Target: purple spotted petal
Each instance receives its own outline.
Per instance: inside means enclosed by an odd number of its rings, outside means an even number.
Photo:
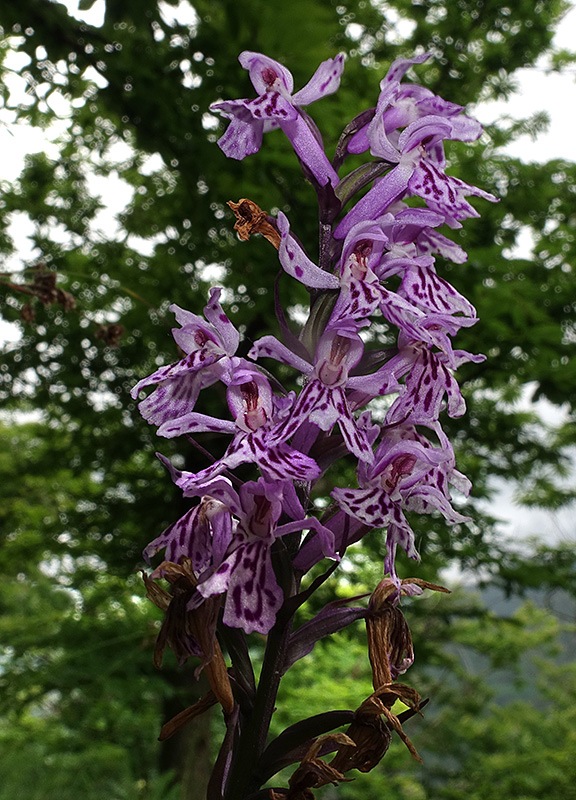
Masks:
[[[472,186],[460,180],[447,175],[436,167],[431,161],[422,159],[415,169],[409,181],[408,188],[412,194],[422,197],[430,207],[444,214],[446,222],[452,228],[461,228],[461,220],[471,217],[477,217],[480,215],[466,199],[467,195],[474,195],[493,202],[498,202],[494,195]]]
[[[448,523],[453,524],[465,523],[470,521],[470,517],[462,515],[453,508],[445,493],[440,490],[437,486],[427,485],[421,485],[418,489],[409,495],[406,499],[406,507],[410,510],[420,513],[424,513],[428,514],[438,510],[445,518]]]
[[[278,229],[281,235],[281,241],[278,256],[283,269],[290,275],[308,287],[330,289],[338,288],[339,284],[337,277],[317,267],[307,256],[301,247],[290,233],[290,224],[285,214],[279,211],[277,219]]]
[[[167,438],[173,438],[182,435],[203,432],[228,433],[233,434],[236,430],[236,426],[232,421],[223,420],[200,413],[192,412],[162,424],[158,430],[158,435]]]
[[[290,72],[282,64],[263,54],[251,51],[244,51],[239,55],[238,59],[242,67],[249,71],[249,75],[256,92],[260,95],[273,88],[277,91],[282,90],[288,95],[292,94],[293,86],[293,78]]]
[[[428,227],[420,233],[416,242],[419,252],[426,253],[436,253],[440,255],[444,258],[458,264],[461,264],[467,261],[467,255],[462,247],[438,232]]]
[[[448,415],[454,418],[461,416],[465,413],[466,405],[456,381],[440,358],[432,352],[422,348],[414,353],[415,358],[411,371],[406,379],[405,388],[389,410],[386,417],[388,425],[408,419],[413,424],[430,424],[438,420],[444,399],[446,397]]]
[[[136,398],[141,390],[147,386],[177,378],[186,374],[196,372],[205,367],[209,366],[222,357],[223,353],[214,351],[210,352],[205,349],[194,351],[176,363],[160,368],[150,375],[138,382],[131,391],[132,398]]]
[[[210,106],[211,111],[217,111],[231,120],[225,132],[218,140],[219,147],[228,158],[240,160],[259,151],[262,144],[264,129],[264,125],[262,121],[255,120],[250,110],[246,108],[243,101],[230,101],[226,102],[215,103]]]
[[[433,267],[422,267],[414,262],[406,269],[399,292],[418,306],[433,311],[444,314],[455,314],[460,313],[469,317],[475,317],[476,312],[471,303],[459,293],[446,281],[437,274]]]
[[[190,510],[148,545],[142,554],[149,564],[152,557],[161,550],[165,550],[164,559],[178,564],[182,558],[190,558],[195,573],[199,575],[212,565],[220,563],[231,541],[232,531],[230,512],[224,504],[210,497],[204,497],[199,505]]]
[[[384,90],[386,85],[392,83],[401,81],[410,68],[414,65],[421,64],[431,57],[429,53],[423,53],[410,58],[398,58],[392,63],[386,75],[380,85],[381,90]]]
[[[266,436],[263,432],[260,436],[254,434],[251,438],[254,448],[254,460],[258,465],[263,476],[271,480],[284,480],[302,482],[307,482],[317,479],[320,474],[320,469],[314,459],[302,453],[285,443],[270,445]]]
[[[338,502],[339,506],[349,514],[368,526],[374,528],[387,526],[391,513],[395,505],[387,493],[377,486],[364,489],[335,488],[330,495]]]
[[[198,590],[204,597],[227,592],[223,618],[224,625],[241,628],[247,633],[257,632],[265,635],[272,627],[283,601],[283,594],[276,579],[270,556],[270,540],[252,540],[241,544],[220,566],[212,576],[198,585]]]
[[[339,87],[342,74],[344,67],[345,55],[341,53],[334,58],[329,59],[321,63],[312,77],[305,86],[293,95],[292,99],[295,105],[300,106],[305,106],[311,103],[335,92]]]
[[[273,336],[267,335],[257,340],[249,352],[248,356],[255,360],[261,357],[267,357],[272,358],[291,367],[304,374],[309,374],[312,370],[311,364],[295,354]]]
[[[200,391],[205,385],[197,373],[189,373],[181,376],[179,380],[169,381],[160,385],[145,399],[139,403],[138,408],[141,415],[149,423],[157,426],[186,414],[194,407]]]
[[[222,346],[226,353],[231,356],[235,354],[239,344],[240,337],[239,333],[234,326],[223,310],[219,301],[222,289],[218,287],[210,290],[209,300],[204,309],[204,313],[206,318],[213,326],[219,337]]]

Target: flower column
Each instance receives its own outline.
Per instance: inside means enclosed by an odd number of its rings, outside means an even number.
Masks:
[[[454,508],[451,492],[469,493],[469,481],[456,469],[453,449],[441,425],[441,416],[462,417],[466,407],[453,373],[462,363],[484,359],[453,347],[452,340],[460,329],[476,323],[475,308],[436,272],[436,254],[463,264],[467,255],[437,228],[458,228],[467,217],[478,215],[466,197],[496,198],[445,173],[444,142],[475,140],[481,127],[457,106],[416,85],[401,82],[410,68],[425,61],[426,55],[396,60],[383,80],[375,108],[363,111],[345,128],[332,161],[326,156],[320,133],[303,107],[337,90],[345,61],[341,55],[322,63],[306,87],[294,93],[291,73],[271,58],[249,51],[239,56],[257,92],[257,98],[216,102],[212,108],[230,121],[219,143],[228,157],[241,159],[258,151],[268,130],[279,129],[288,137],[305,176],[318,195],[320,259],[316,265],[293,234],[286,214],[271,218],[249,199],[229,204],[238,216],[236,227],[243,239],[260,232],[277,250],[282,270],[311,290],[309,318],[297,334],[288,330],[283,309],[276,309],[284,341],[269,333],[254,343],[246,358],[237,355],[241,339],[219,302],[226,290],[212,289],[203,317],[173,306],[180,327],[173,334],[185,357],[140,381],[133,391],[156,387],[140,404],[142,414],[165,437],[214,433],[232,437],[223,455],[198,473],[180,471],[161,456],[175,484],[198,504],[145,548],[147,560],[163,549],[166,559],[151,576],[170,580],[173,594],[178,581],[185,580],[187,595],[169,640],[181,660],[198,656],[211,681],[211,695],[190,711],[189,718],[218,700],[223,708],[226,732],[210,786],[210,799],[227,800],[268,797],[305,800],[315,787],[342,780],[350,769],[375,767],[387,748],[392,729],[413,749],[391,708],[397,696],[418,711],[420,700],[416,691],[394,681],[414,660],[408,628],[398,607],[401,596],[439,587],[397,575],[397,545],[412,559],[419,558],[406,512],[441,515],[452,526],[468,520]],[[331,712],[298,723],[267,746],[268,731],[281,676],[320,639],[362,618],[366,618],[375,692],[355,711]],[[367,608],[329,604],[309,623],[292,632],[294,612],[334,570],[346,549],[374,529],[383,531],[387,548],[383,579]],[[221,419],[194,411],[200,393],[220,383],[224,387],[231,418]],[[315,503],[343,459],[356,470],[357,485],[332,489],[328,510],[318,512]],[[255,633],[269,636],[257,687],[244,635]],[[261,785],[289,763],[301,762],[287,788],[261,791]],[[292,369],[298,391],[285,389],[275,374],[274,361]],[[172,601],[147,577],[148,590],[173,620]],[[325,557],[332,562],[322,577],[309,581],[306,573]],[[345,175],[347,155],[365,153],[368,162]],[[225,675],[217,638],[223,643],[232,665]],[[330,765],[320,756],[337,751]],[[381,629],[381,615],[395,623]],[[382,734],[370,734],[378,718]],[[349,733],[330,733],[345,724]],[[375,322],[387,341],[379,342]],[[384,640],[383,656],[374,643]]]

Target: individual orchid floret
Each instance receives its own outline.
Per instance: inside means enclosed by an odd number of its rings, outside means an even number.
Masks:
[[[378,224],[367,222],[355,225],[346,238],[341,259],[340,276],[341,290],[327,327],[329,329],[334,329],[347,322],[354,321],[362,325],[369,325],[369,319],[378,308],[388,321],[413,338],[422,338],[419,332],[418,323],[424,319],[424,313],[412,303],[410,298],[391,291],[384,286],[374,270],[378,270],[388,238]]]
[[[381,93],[375,113],[369,124],[361,129],[348,143],[349,152],[362,152],[369,147],[372,155],[396,165],[388,174],[376,181],[370,190],[341,221],[335,231],[336,238],[343,238],[355,224],[364,219],[377,219],[393,204],[405,197],[419,196],[432,208],[443,214],[446,224],[454,228],[461,227],[461,220],[478,214],[466,199],[467,195],[475,195],[496,203],[496,198],[492,195],[444,173],[445,162],[443,148],[444,139],[472,142],[480,136],[482,129],[478,122],[461,113],[462,108],[428,94],[426,90],[400,87],[400,80],[411,65],[426,59],[425,55],[408,60],[399,60],[393,64],[388,75],[381,84]]]
[[[307,85],[293,95],[293,79],[291,73],[275,60],[258,53],[246,51],[239,56],[240,64],[249,71],[250,78],[259,96],[255,99],[221,101],[211,105],[211,109],[230,119],[230,124],[218,144],[228,157],[240,160],[258,151],[261,147],[263,134],[272,129],[281,128],[290,141],[300,161],[321,187],[329,183],[335,186],[338,182],[338,178],[325,153],[317,130],[301,108],[337,90],[344,65],[344,54],[339,55],[322,63]]]
[[[359,489],[337,488],[331,494],[344,511],[370,528],[388,528],[387,544],[390,556],[385,569],[393,575],[393,555],[396,545],[400,545],[410,558],[418,558],[412,530],[404,515],[405,510],[427,513],[440,512],[450,524],[465,523],[468,519],[452,508],[448,485],[453,484],[466,495],[470,489],[469,483],[454,467],[454,454],[450,443],[438,424],[432,426],[439,439],[440,447],[435,447],[411,425],[392,427],[386,431],[376,452],[372,466],[360,463],[358,471]]]
[[[359,458],[366,461],[372,461],[372,449],[365,432],[354,417],[346,393],[346,389],[355,389],[364,383],[368,391],[377,383],[377,387],[372,396],[382,393],[387,378],[380,375],[357,378],[349,375],[362,356],[364,345],[354,326],[345,327],[342,323],[338,329],[326,330],[318,341],[313,363],[308,362],[293,353],[272,336],[264,336],[256,342],[250,352],[250,357],[268,356],[294,367],[309,377],[286,421],[277,427],[274,436],[279,441],[285,441],[291,437],[304,425],[314,425],[323,431],[330,431],[337,423],[347,449]]]
[[[153,393],[139,404],[139,411],[150,424],[161,425],[179,418],[193,409],[201,389],[218,381],[238,348],[239,334],[222,309],[219,300],[222,288],[212,288],[209,301],[204,309],[205,319],[176,305],[169,306],[181,327],[172,330],[175,342],[186,355],[179,362],[160,368],[136,384],[131,391],[132,398],[136,398],[141,390],[151,385],[158,385]]]
[[[411,67],[422,63],[430,57],[426,52],[408,59],[402,58],[394,60],[387,73],[380,83],[380,93],[374,113],[347,142],[347,152],[358,154],[369,150],[371,145],[369,134],[382,125],[385,114],[396,109],[396,101],[402,91],[401,81]],[[406,119],[406,113],[404,109],[403,120],[393,121],[391,130],[409,124],[413,119]],[[390,151],[394,157],[394,150]]]
[[[200,486],[225,471],[233,469],[244,463],[255,463],[263,476],[270,480],[290,480],[306,482],[318,478],[320,471],[315,461],[277,438],[274,431],[289,415],[295,396],[274,397],[269,381],[255,366],[242,359],[235,359],[226,377],[228,405],[234,420],[225,420],[192,411],[175,420],[164,423],[158,430],[158,435],[170,438],[186,434],[195,434],[203,432],[218,432],[233,435],[232,441],[223,456],[212,465],[197,473],[194,480]]]
[[[206,598],[228,591],[224,614],[224,623],[232,627],[241,627],[248,633],[255,631],[267,634],[283,601],[283,594],[277,582],[271,562],[270,549],[278,537],[311,529],[318,537],[323,555],[335,558],[333,534],[314,518],[306,518],[304,511],[295,497],[285,496],[286,484],[267,482],[263,479],[244,484],[237,492],[228,480],[219,478],[206,485],[207,493],[196,506],[147,546],[143,554],[148,561],[160,550],[165,550],[165,563],[190,563],[195,571],[197,592],[189,600],[195,608]],[[278,520],[289,508],[299,519],[278,526]],[[171,468],[177,483],[182,484],[183,473]]]
[[[225,625],[242,628],[246,632],[268,633],[275,621],[277,613],[282,604],[284,597],[275,575],[271,559],[271,549],[276,539],[291,533],[312,529],[320,539],[325,554],[334,557],[334,544],[332,534],[314,518],[305,518],[278,525],[283,509],[283,486],[278,483],[270,483],[261,478],[256,482],[248,482],[242,485],[237,493],[232,487],[229,491],[228,505],[237,520],[228,554],[211,576],[199,583],[198,590],[204,597],[226,593],[223,621]]]
[[[442,142],[447,139],[463,140],[458,128],[451,120],[429,115],[409,125],[399,136],[397,146],[389,143],[385,148],[377,141],[373,147],[373,154],[386,159],[397,165],[388,173],[376,181],[373,186],[336,227],[335,234],[336,238],[343,238],[358,221],[381,217],[392,204],[406,197],[420,196],[431,209],[442,214],[447,225],[453,228],[461,227],[461,219],[480,216],[465,198],[470,194],[494,202],[498,200],[491,194],[445,174]]]
[[[401,335],[399,341],[399,352],[389,361],[388,367],[398,379],[405,375],[406,379],[402,390],[388,411],[386,417],[386,424],[394,424],[408,421],[413,424],[432,425],[437,421],[445,403],[448,415],[454,419],[465,414],[466,406],[457,382],[451,371],[462,364],[471,361],[477,364],[486,358],[482,355],[474,355],[467,352],[450,348],[448,352],[435,352],[423,341],[405,341]]]
[[[232,531],[231,515],[227,506],[207,493],[201,498],[200,502],[164,531],[145,548],[143,555],[148,564],[159,551],[164,550],[164,560],[173,563],[179,563],[184,559],[189,559],[197,577],[211,567],[219,565],[231,541]],[[208,484],[205,491],[211,490]],[[220,481],[215,486],[221,486]]]
[[[369,149],[373,154],[392,162],[396,161],[394,149],[398,131],[425,117],[437,117],[450,120],[455,137],[463,141],[474,141],[481,135],[482,129],[477,121],[463,114],[464,108],[435,95],[429,90],[417,84],[401,84],[402,80],[411,67],[422,63],[429,58],[429,54],[424,53],[409,59],[400,58],[393,62],[387,74],[381,82],[378,102],[372,118],[352,136],[347,143],[348,152],[360,153]]]

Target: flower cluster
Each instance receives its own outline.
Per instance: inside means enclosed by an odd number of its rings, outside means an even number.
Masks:
[[[256,341],[245,359],[236,355],[241,338],[220,304],[221,288],[212,289],[203,317],[172,305],[179,326],[172,335],[185,356],[175,364],[159,369],[134,387],[133,396],[149,385],[156,388],[139,406],[141,413],[165,438],[211,431],[232,437],[224,455],[199,473],[182,472],[167,464],[173,479],[187,497],[199,497],[198,505],[147,547],[147,558],[164,547],[168,561],[189,557],[198,579],[198,600],[217,594],[225,595],[224,624],[266,634],[284,599],[272,566],[271,551],[276,539],[290,533],[309,531],[293,563],[303,572],[324,556],[336,558],[350,542],[373,528],[386,529],[386,571],[396,583],[395,552],[398,545],[412,558],[419,557],[405,511],[438,512],[452,525],[466,520],[451,504],[451,486],[466,495],[469,481],[455,469],[454,451],[439,422],[442,411],[457,418],[466,408],[453,372],[461,363],[483,359],[452,347],[452,336],[476,321],[474,307],[435,271],[436,253],[461,264],[467,255],[437,229],[444,225],[459,227],[463,218],[478,215],[465,197],[496,198],[445,173],[444,140],[472,141],[481,134],[480,126],[459,107],[414,84],[401,82],[409,68],[425,60],[425,55],[395,61],[381,84],[376,108],[357,117],[339,142],[337,161],[344,162],[346,154],[370,151],[380,172],[384,162],[388,169],[332,228],[330,259],[315,265],[293,234],[287,217],[281,212],[267,224],[278,231],[278,261],[287,273],[320,296],[337,297],[331,308],[327,302],[313,341],[303,336],[285,343],[270,334]],[[228,157],[241,159],[259,150],[264,132],[280,127],[290,140],[309,180],[317,188],[331,186],[332,207],[340,196],[339,211],[355,175],[341,180],[325,153],[318,131],[302,107],[338,89],[344,62],[342,55],[323,63],[305,88],[294,94],[292,76],[282,65],[260,54],[247,52],[239,56],[259,97],[215,103],[212,108],[231,120],[219,144]],[[358,488],[334,488],[332,512],[322,521],[310,514],[314,485],[336,459],[347,453],[356,460]],[[193,410],[201,391],[220,381],[225,386],[230,419],[214,418]],[[271,360],[290,366],[302,380],[298,394],[270,381]],[[256,477],[236,487],[231,478],[236,467],[253,463]],[[383,349],[370,332],[374,319],[387,326],[389,340]],[[371,402],[383,397],[377,408],[387,407],[383,419],[372,418]]]
[[[443,414],[457,419],[466,409],[454,372],[462,364],[484,358],[453,347],[453,336],[476,322],[475,308],[436,271],[436,255],[463,264],[467,254],[438,229],[461,227],[462,221],[477,214],[467,197],[496,198],[445,173],[444,141],[474,141],[482,128],[458,106],[413,83],[403,82],[410,68],[422,63],[428,55],[395,61],[382,81],[376,106],[359,114],[344,130],[332,160],[326,155],[319,131],[304,107],[338,89],[344,63],[343,55],[322,63],[306,87],[294,93],[292,76],[282,65],[263,55],[245,51],[239,61],[248,70],[257,98],[216,102],[212,108],[230,121],[218,144],[227,156],[240,160],[260,150],[264,133],[278,127],[289,139],[306,177],[317,192],[321,230],[318,264],[304,249],[283,212],[272,218],[249,199],[229,204],[236,214],[240,238],[259,232],[276,248],[280,268],[310,291],[310,315],[297,336],[288,328],[282,308],[277,308],[281,338],[267,334],[247,348],[221,304],[227,292],[213,287],[202,317],[172,305],[178,326],[172,334],[183,355],[178,362],[159,369],[133,387],[135,399],[147,387],[155,387],[138,405],[142,416],[168,438],[206,433],[230,437],[222,456],[197,472],[179,469],[160,455],[176,486],[194,503],[190,510],[144,549],[147,561],[163,550],[165,560],[151,575],[171,581],[184,599],[184,635],[174,636],[180,660],[194,654],[210,664],[215,647],[194,634],[208,618],[226,628],[267,634],[296,608],[301,578],[321,559],[340,560],[347,547],[374,529],[385,530],[385,612],[392,620],[401,595],[421,592],[422,582],[399,578],[395,567],[398,546],[412,559],[419,559],[407,512],[441,515],[451,526],[468,520],[453,506],[452,491],[467,496],[470,481],[456,469],[454,450],[440,423]],[[362,714],[387,714],[393,729],[399,729],[389,708],[396,696],[411,697],[414,690],[389,688],[412,661],[405,622],[395,622],[384,649],[396,652]],[[372,611],[328,607],[293,635],[275,676],[312,648],[315,641]],[[210,416],[195,409],[201,393],[219,384],[225,389],[229,418]],[[364,757],[353,725],[333,764],[336,775]],[[345,458],[355,483],[329,489],[332,465]],[[364,165],[346,174],[344,168],[348,155],[369,154]],[[303,775],[322,772],[315,760],[319,747],[313,744]],[[291,389],[276,377],[286,374],[292,370]],[[215,602],[223,609],[220,624],[212,610]],[[297,785],[313,785],[299,774]],[[351,745],[361,749],[344,757]],[[393,642],[396,632],[405,644]]]

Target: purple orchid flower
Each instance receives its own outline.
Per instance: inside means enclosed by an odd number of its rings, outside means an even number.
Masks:
[[[435,273],[433,257],[418,255],[415,245],[398,244],[399,229],[416,228],[415,217],[423,227],[432,217],[437,225],[441,219],[439,215],[426,209],[411,209],[398,214],[403,218],[399,223],[388,213],[380,221],[359,223],[352,228],[345,240],[341,260],[340,294],[326,329],[336,328],[345,321],[354,321],[361,325],[367,325],[372,314],[378,307],[386,320],[398,328],[404,341],[422,341],[451,355],[452,349],[448,334],[453,335],[462,327],[468,327],[476,323],[475,310],[471,304]],[[399,273],[403,276],[401,284],[396,292],[389,291],[381,282],[382,275],[388,277]],[[396,250],[390,259],[390,248]],[[415,212],[429,212],[419,215]],[[396,241],[390,240],[394,234]]]
[[[175,342],[186,355],[179,362],[160,368],[136,384],[130,392],[134,399],[144,387],[159,384],[154,392],[138,405],[140,413],[151,424],[160,425],[179,418],[193,409],[201,389],[218,381],[238,348],[239,334],[224,312],[219,302],[222,288],[211,288],[208,304],[204,308],[205,319],[175,305],[169,306],[181,327],[172,331]]]
[[[352,228],[345,240],[341,259],[340,276],[341,290],[326,329],[336,329],[341,325],[353,321],[361,325],[368,325],[370,316],[379,308],[384,317],[402,331],[418,339],[423,338],[419,332],[418,323],[424,319],[425,313],[411,302],[411,298],[389,290],[381,282],[377,272],[388,244],[389,240],[381,225],[370,222],[361,222]]]
[[[388,174],[376,181],[373,186],[335,228],[336,238],[344,238],[354,225],[365,219],[374,219],[383,215],[391,205],[405,197],[420,196],[431,209],[442,214],[446,224],[453,228],[461,227],[461,219],[480,216],[465,198],[469,195],[481,197],[492,202],[498,202],[492,194],[445,174],[443,170],[445,165],[442,143],[445,139],[468,141],[466,129],[462,134],[460,127],[451,120],[436,116],[427,116],[410,124],[399,136],[397,146],[389,144],[384,148],[378,140],[373,147],[373,154],[397,164]]]
[[[381,83],[377,106],[361,113],[345,128],[332,163],[326,156],[319,131],[304,106],[334,92],[340,85],[344,56],[323,62],[305,88],[295,93],[291,72],[268,56],[246,51],[239,57],[255,88],[256,98],[215,102],[210,108],[230,121],[218,144],[227,156],[240,160],[258,151],[267,130],[284,131],[318,197],[321,224],[318,266],[310,259],[283,212],[278,212],[273,242],[282,269],[310,291],[310,314],[300,334],[292,331],[278,291],[274,304],[285,344],[269,334],[255,341],[246,359],[237,355],[240,336],[219,305],[221,289],[213,289],[202,317],[173,306],[179,326],[173,336],[185,355],[179,362],[159,369],[133,387],[133,397],[150,385],[155,389],[138,407],[164,438],[212,432],[232,437],[223,455],[198,472],[180,470],[160,456],[183,495],[194,499],[194,506],[148,545],[143,554],[148,561],[162,549],[166,559],[155,574],[186,574],[190,590],[177,598],[186,613],[213,609],[213,623],[237,628],[266,635],[276,624],[279,633],[289,613],[278,615],[287,593],[292,595],[286,613],[309,595],[298,579],[324,557],[336,559],[373,529],[385,529],[386,547],[384,569],[398,589],[391,603],[419,590],[420,581],[405,589],[395,570],[398,546],[412,559],[419,558],[408,514],[438,514],[451,526],[466,522],[451,494],[456,490],[467,496],[471,484],[456,468],[453,449],[439,422],[441,413],[456,419],[466,411],[454,372],[463,362],[481,362],[484,357],[453,348],[454,335],[477,322],[474,306],[435,271],[437,254],[462,265],[466,252],[437,230],[444,225],[458,229],[465,218],[478,215],[469,198],[497,199],[490,194],[445,174],[444,141],[474,142],[482,128],[459,107],[404,79],[410,68],[426,60],[427,54],[396,60]],[[329,608],[295,636],[285,666],[309,651],[318,635],[334,632],[365,613],[362,609]],[[319,479],[349,453],[357,460],[357,486],[327,490]],[[224,386],[230,416],[224,419],[195,411],[200,390],[219,382]],[[268,357],[294,369],[301,389],[289,392],[255,360]],[[339,180],[336,171],[348,155],[368,152],[375,158]],[[308,515],[313,490],[333,498],[321,521]],[[185,624],[178,647],[185,656],[194,652],[206,661],[209,654],[186,636]],[[397,670],[393,678],[412,662],[412,651],[405,648]],[[230,747],[238,732],[231,715],[227,720]],[[276,540],[292,535],[285,549]],[[243,702],[238,711],[242,737]]]
[[[293,95],[293,79],[291,73],[275,60],[258,53],[246,51],[239,56],[240,64],[249,71],[250,78],[259,96],[255,99],[230,100],[213,103],[210,108],[232,121],[218,143],[226,156],[239,160],[258,151],[261,147],[263,133],[276,128],[281,128],[288,138],[301,162],[321,186],[331,183],[334,187],[338,182],[338,177],[326,155],[317,129],[301,108],[336,91],[339,85],[344,65],[344,53],[322,63],[306,86]]]
[[[462,114],[462,107],[449,103],[419,87],[401,87],[400,81],[411,65],[425,61],[427,54],[410,59],[400,59],[393,63],[388,74],[381,84],[381,93],[373,119],[355,135],[348,144],[349,151],[359,153],[369,148],[373,155],[396,165],[387,175],[375,181],[373,186],[336,227],[335,234],[336,238],[344,238],[354,225],[363,220],[376,219],[384,214],[392,205],[406,196],[418,196],[424,199],[428,206],[442,214],[446,223],[453,228],[461,227],[461,219],[479,215],[466,199],[469,194],[494,202],[498,201],[493,195],[463,182],[444,173],[445,161],[442,142],[447,139],[470,142],[481,136],[482,128],[477,121]]]
[[[386,365],[397,379],[405,375],[406,379],[402,390],[386,414],[386,424],[395,424],[407,421],[414,424],[433,425],[438,419],[446,397],[447,412],[450,417],[456,418],[465,414],[466,406],[457,382],[450,371],[469,361],[476,363],[484,361],[486,356],[471,354],[465,351],[448,348],[448,352],[433,352],[425,342],[407,341],[401,334],[399,338],[399,352]]]
[[[321,472],[315,461],[277,438],[275,429],[289,416],[294,400],[294,394],[277,398],[273,393],[268,379],[253,365],[243,359],[232,359],[226,376],[222,378],[227,385],[227,399],[234,421],[225,420],[192,411],[176,419],[165,422],[158,430],[158,435],[170,438],[181,435],[205,432],[216,432],[232,434],[233,438],[224,455],[212,465],[191,476],[189,483],[201,486],[226,470],[233,469],[244,463],[255,463],[266,478],[271,481],[289,480],[306,482],[317,478]]]
[[[360,489],[338,488],[332,491],[332,496],[346,513],[370,528],[387,527],[387,558],[386,571],[394,575],[394,553],[398,543],[411,559],[419,558],[415,545],[413,532],[404,515],[404,510],[426,513],[440,512],[450,525],[470,521],[452,507],[449,487],[450,483],[466,496],[469,492],[470,484],[464,476],[456,470],[453,449],[438,423],[431,426],[438,438],[441,446],[435,447],[411,425],[398,426],[388,429],[376,451],[372,466],[359,463],[358,474]]]
[[[237,492],[227,480],[220,478],[205,487],[208,493],[199,505],[166,531],[146,548],[145,554],[149,557],[163,548],[172,556],[186,556],[194,560],[198,549],[205,548],[209,556],[198,553],[198,566],[210,574],[199,575],[198,593],[205,598],[227,592],[223,620],[225,625],[242,628],[248,633],[255,631],[265,634],[274,625],[277,612],[283,603],[283,593],[277,582],[271,560],[271,548],[276,539],[291,533],[312,530],[318,536],[324,555],[335,558],[333,534],[314,518],[306,518],[301,506],[297,509],[298,519],[278,525],[279,518],[286,509],[283,484],[266,482],[263,478],[243,484]]]
[[[455,123],[460,126],[462,134],[469,137],[466,141],[472,141],[480,136],[481,130],[479,123],[474,120],[459,116],[465,108],[445,100],[419,84],[401,84],[402,80],[411,67],[423,63],[431,56],[427,52],[409,59],[399,58],[393,62],[387,74],[380,84],[380,93],[375,113],[371,120],[350,138],[347,150],[353,153],[361,153],[373,147],[375,139],[379,141],[380,150],[394,156],[394,145],[390,142],[394,137],[395,132],[426,116],[436,116],[449,118],[460,117]]]
[[[255,631],[265,634],[271,629],[284,599],[282,591],[277,582],[271,560],[271,547],[277,539],[288,534],[312,529],[319,538],[324,554],[335,558],[333,536],[316,518],[306,518],[278,525],[278,521],[283,511],[282,487],[279,483],[270,484],[259,478],[259,482],[245,483],[236,495],[234,505],[230,505],[232,512],[239,520],[234,532],[231,552],[209,579],[200,583],[197,590],[205,597],[227,592],[223,620],[224,624],[234,627],[241,627],[248,633]]]
[[[313,429],[310,433],[313,442],[313,430],[330,431],[337,423],[347,449],[362,460],[370,462],[373,457],[371,445],[364,426],[355,419],[352,412],[356,409],[347,396],[347,391],[353,392],[360,389],[366,402],[373,397],[399,388],[391,371],[384,368],[372,374],[352,377],[348,374],[358,363],[363,353],[364,345],[354,325],[341,325],[336,329],[326,329],[318,341],[313,363],[297,356],[273,336],[265,336],[255,342],[249,354],[251,358],[267,356],[293,367],[304,374],[308,379],[286,421],[277,427],[272,440],[285,441],[291,437],[303,426]]]

